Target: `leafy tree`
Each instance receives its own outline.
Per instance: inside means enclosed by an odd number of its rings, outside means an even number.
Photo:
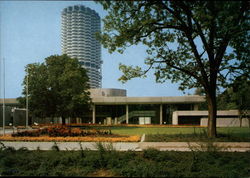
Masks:
[[[194,95],[205,96],[205,92],[203,88],[198,87],[198,88],[195,89],[194,94]],[[203,102],[198,104],[199,110],[208,110],[208,105],[207,101]]]
[[[237,77],[233,83],[222,93],[218,95],[218,106],[217,108],[221,110],[230,109],[235,109],[239,110],[239,117],[240,119],[244,118],[248,118],[248,119],[250,123],[250,112],[249,114],[250,106],[250,94],[249,96],[250,90],[250,83],[249,76],[243,75],[238,77]]]
[[[250,90],[250,82],[248,74],[244,75],[243,75],[236,78],[233,83],[228,86],[222,93],[217,94],[217,109],[220,110],[239,110],[241,114],[242,113],[247,113],[250,109],[250,94],[249,96]],[[204,92],[201,88],[197,88],[193,94],[203,96]],[[207,103],[205,102],[199,104],[199,108],[202,110],[207,110]]]
[[[65,55],[60,56],[56,55],[53,55],[46,58],[44,63],[38,64],[40,63],[29,64],[25,67],[26,75],[23,82],[24,87],[22,93],[23,97],[18,98],[19,102],[25,105],[26,103],[26,96],[27,80],[28,82],[28,94],[29,108],[30,112],[33,116],[42,117],[62,117],[62,121],[65,125],[65,118],[70,117],[81,117],[88,108],[91,102],[89,90],[88,78],[85,69],[81,67],[77,59],[73,59]]]
[[[247,75],[244,75],[237,77],[235,81],[222,93],[219,95],[218,96],[218,109],[237,109],[241,111],[248,110],[250,110],[250,94],[249,96],[250,90],[250,82],[249,77],[245,76]]]
[[[205,92],[208,105],[209,114],[208,127],[208,137],[216,137],[216,115],[217,111],[216,96],[216,90],[219,85],[223,86],[232,81],[237,75],[248,72],[250,68],[249,55],[249,2],[245,1],[173,1],[154,0],[150,1],[99,1],[108,12],[108,15],[103,19],[104,23],[104,28],[103,33],[98,36],[105,48],[108,48],[111,53],[115,51],[122,53],[128,46],[142,43],[148,47],[147,51],[148,55],[144,62],[150,67],[143,69],[138,66],[128,66],[120,64],[120,70],[124,73],[119,80],[124,82],[132,78],[145,76],[150,69],[154,69],[157,82],[163,82],[168,79],[174,82],[180,82],[180,89],[182,90],[197,87],[202,87]]]

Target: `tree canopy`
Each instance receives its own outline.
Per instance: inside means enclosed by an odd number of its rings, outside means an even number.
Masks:
[[[241,111],[248,110],[250,110],[250,94],[249,96],[250,90],[250,81],[247,77],[243,75],[236,78],[236,80],[222,93],[218,95],[218,109],[222,110],[233,109],[237,109]]]
[[[248,76],[243,75],[236,78],[233,83],[228,86],[222,93],[218,93],[217,96],[217,109],[220,110],[238,110],[241,112],[245,112],[250,110],[250,94],[249,96],[250,90],[250,81]],[[196,95],[204,96],[204,92],[201,88],[197,88],[194,93]],[[203,110],[207,110],[207,104],[206,102],[204,103],[200,103],[199,105],[199,109]]]
[[[28,97],[29,109],[30,113],[34,116],[41,117],[62,117],[64,122],[66,117],[81,117],[88,108],[91,102],[89,90],[88,77],[84,68],[82,68],[77,59],[70,58],[66,55],[59,56],[57,55],[53,55],[48,57],[47,57],[43,63],[38,63],[28,64],[25,69],[26,75],[23,81],[24,88],[22,94],[23,96],[18,99],[24,106],[26,103],[27,85],[28,87]]]
[[[201,87],[205,92],[208,103],[209,116],[208,127],[208,133],[210,137],[216,136],[216,115],[217,111],[216,96],[216,89],[220,86],[224,87],[238,76],[244,73],[249,73],[250,68],[249,51],[250,48],[249,43],[249,2],[245,1],[168,1],[158,0],[156,1],[99,1],[108,12],[108,15],[103,19],[104,23],[103,33],[98,36],[105,48],[108,48],[111,53],[115,51],[122,53],[127,47],[141,43],[148,47],[147,52],[148,56],[145,61],[149,68],[143,69],[139,66],[128,66],[121,64],[120,69],[123,73],[119,80],[124,82],[133,78],[144,76],[150,69],[154,70],[157,82],[163,82],[168,79],[174,82],[180,82],[180,90]]]

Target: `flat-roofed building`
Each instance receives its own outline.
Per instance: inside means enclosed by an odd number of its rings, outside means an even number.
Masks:
[[[129,124],[172,124],[172,112],[176,110],[198,110],[198,104],[204,102],[204,97],[193,95],[195,96],[189,96],[167,97],[129,97],[119,96],[111,97],[113,96],[107,97],[96,97],[92,98],[93,104],[92,116],[92,120],[88,120],[93,123],[108,124],[120,124],[124,123]]]
[[[92,101],[93,105],[91,110],[84,115],[83,118],[72,119],[66,122],[81,123],[108,124],[172,124],[172,115],[173,111],[180,110],[198,110],[198,104],[205,101],[204,97],[196,95],[181,96],[175,97],[130,97],[126,96],[126,90],[120,89],[107,88],[107,89],[99,88],[101,89],[90,89]],[[17,99],[7,99],[12,104],[18,105]],[[59,122],[57,118],[57,122]]]
[[[81,123],[104,124],[110,125],[121,124],[157,124],[180,125],[194,125],[207,126],[208,111],[200,111],[198,107],[199,104],[205,102],[205,97],[196,95],[192,95],[171,97],[130,97],[126,96],[127,91],[123,89],[105,88],[101,88],[97,89],[90,89],[92,101],[92,108],[81,118],[75,118],[67,119],[65,123]],[[223,111],[217,110],[217,127],[249,127],[250,122],[249,118],[240,118],[240,114],[238,110],[227,110]],[[11,122],[15,125],[25,125],[25,109],[17,108],[20,106],[16,99],[5,99],[6,111],[6,126]],[[30,118],[29,124],[36,122],[39,123],[61,123],[60,118]],[[0,107],[1,109],[0,122],[2,126],[2,109],[3,99],[0,99]],[[250,114],[248,110],[248,117]]]

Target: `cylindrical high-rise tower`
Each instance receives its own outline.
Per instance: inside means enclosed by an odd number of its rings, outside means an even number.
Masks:
[[[101,27],[100,26],[100,18],[98,14],[93,10],[82,5],[77,5],[73,6],[69,6],[62,11],[62,53],[71,56],[69,57],[77,58],[82,66],[87,69],[87,73],[89,77],[90,81],[90,88],[101,88],[101,78],[102,80],[101,71],[101,67],[102,63],[101,56],[101,46],[100,42],[96,38],[96,33],[100,31]]]

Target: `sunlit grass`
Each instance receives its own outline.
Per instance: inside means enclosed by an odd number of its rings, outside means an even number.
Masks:
[[[135,135],[152,134],[168,134],[172,135],[177,134],[192,134],[197,133],[197,134],[206,132],[207,128],[191,127],[166,127],[125,127],[119,126],[115,127],[115,126],[110,127],[108,126],[104,128],[106,129],[110,129],[114,134],[131,135]],[[231,127],[226,128],[217,128],[218,135],[219,134],[228,134],[239,137],[250,137],[250,128],[245,128],[247,127],[242,128],[236,127]]]
[[[207,128],[201,127],[169,127],[155,126],[151,127],[149,126],[141,127],[143,126],[138,127],[132,126],[134,127],[129,127],[113,126],[111,127],[105,126],[104,125],[105,129],[110,129],[114,134],[131,135],[136,135],[141,136],[146,133],[146,141],[159,141],[157,142],[166,141],[205,141],[208,139],[207,136]],[[234,127],[230,127],[226,128],[217,128],[217,130],[218,138],[214,139],[214,141],[218,141],[237,142],[237,141],[246,142],[250,141],[250,128],[245,128],[247,127],[242,128]]]

